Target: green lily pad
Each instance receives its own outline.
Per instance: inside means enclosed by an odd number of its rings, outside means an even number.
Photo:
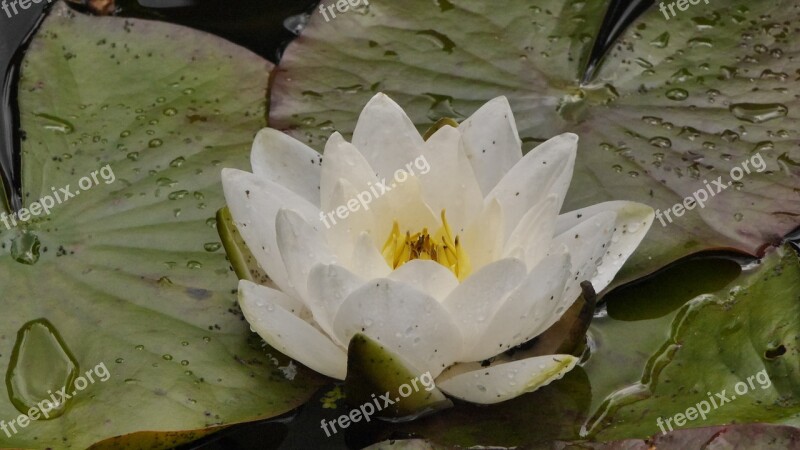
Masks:
[[[640,381],[609,395],[587,422],[585,431],[594,439],[605,440],[647,436],[674,428],[687,428],[730,423],[768,422],[796,426],[800,425],[800,363],[798,359],[800,334],[800,261],[791,247],[787,246],[770,254],[756,271],[744,274],[741,280],[717,294],[702,295],[681,307],[672,323],[672,331],[659,350],[649,358]],[[703,403],[709,403],[709,411],[690,422],[680,418],[678,424],[658,424],[659,417],[663,421]]]
[[[333,129],[350,134],[360,111],[374,93],[384,91],[404,107],[421,132],[442,117],[464,118],[494,96],[508,96],[527,150],[544,139],[569,130],[581,136],[575,174],[564,211],[614,199],[638,200],[664,212],[709,183],[714,192],[702,209],[696,207],[670,222],[657,220],[644,242],[617,278],[618,283],[649,273],[680,257],[706,248],[729,247],[753,253],[796,227],[800,209],[800,164],[797,91],[800,83],[786,65],[800,44],[791,25],[800,13],[793,0],[762,2],[739,0],[696,4],[668,21],[655,6],[634,22],[612,49],[593,80],[581,85],[584,64],[608,2],[578,0],[508,1],[501,7],[482,1],[409,0],[402,2],[374,2],[326,21],[315,11],[301,38],[289,46],[274,77],[270,112],[271,124],[320,150]],[[749,171],[740,181],[730,177],[730,171],[746,163]],[[721,187],[712,184],[721,176]]]
[[[0,327],[0,365],[5,375],[15,354],[20,360],[39,351],[70,357],[48,357],[51,366],[14,363],[13,382],[0,388],[0,418],[7,424],[21,415],[10,396],[30,406],[43,391],[59,389],[58,380],[67,378],[66,362],[75,359],[78,379],[103,364],[109,375],[104,382],[96,376],[82,391],[77,381],[65,391],[76,390],[61,416],[16,427],[16,433],[0,433],[1,447],[40,448],[84,448],[104,440],[101,448],[168,448],[230,424],[281,415],[305,402],[320,384],[320,378],[268,348],[250,331],[236,304],[237,277],[231,271],[215,227],[215,212],[224,205],[219,174],[222,167],[248,168],[249,149],[255,132],[265,125],[265,99],[271,65],[256,55],[220,39],[178,26],[140,20],[78,16],[62,5],[56,5],[37,33],[23,62],[18,94],[24,138],[22,145],[23,188],[25,207],[35,209],[34,202],[65,187],[77,194],[18,227],[0,226],[0,303],[4,311]],[[12,353],[19,328],[36,319],[45,319],[60,339],[49,339],[42,325],[23,350]]]

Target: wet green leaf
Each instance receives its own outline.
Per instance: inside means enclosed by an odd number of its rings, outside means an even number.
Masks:
[[[800,45],[792,24],[800,13],[793,0],[754,3],[744,0],[695,4],[668,21],[655,6],[635,22],[612,49],[592,82],[580,85],[584,63],[608,2],[576,0],[508,1],[500,9],[493,2],[409,0],[402,2],[375,2],[326,22],[315,12],[301,39],[289,46],[273,82],[271,117],[273,125],[320,150],[333,129],[351,133],[359,112],[373,94],[383,90],[405,108],[421,132],[442,117],[465,118],[493,96],[508,96],[527,150],[544,139],[569,130],[581,136],[577,166],[564,211],[614,199],[636,200],[665,212],[708,184],[714,190],[703,208],[659,219],[616,281],[635,279],[681,257],[706,248],[731,247],[752,253],[796,227],[800,209],[798,110],[798,80],[787,64]],[[745,168],[750,170],[738,181],[730,177],[730,171]],[[711,184],[721,176],[722,188]]]
[[[26,136],[22,146],[23,190],[26,207],[66,186],[81,194],[54,204],[50,212],[9,230],[0,224],[0,304],[4,311],[0,327],[0,366],[5,374],[10,365],[17,332],[29,321],[44,318],[51,324],[78,365],[78,378],[104,363],[110,373],[106,381],[96,380],[74,394],[61,417],[33,422],[9,435],[0,431],[0,446],[27,448],[84,448],[106,439],[101,448],[167,448],[201,436],[221,426],[283,414],[306,401],[320,383],[317,377],[270,349],[251,334],[236,305],[236,279],[222,250],[213,215],[223,204],[219,173],[222,167],[248,168],[249,149],[255,132],[265,125],[265,102],[270,64],[252,53],[217,38],[176,26],[138,20],[77,16],[61,5],[55,7],[33,40],[22,66],[19,94],[22,128]],[[51,373],[21,355],[12,389],[26,392],[26,405],[68,371],[64,358],[48,358]],[[7,424],[20,415],[5,386],[0,389],[0,418]],[[60,354],[52,344],[48,354]],[[41,351],[45,339],[34,346]]]
[[[670,335],[657,352],[650,356],[640,381],[610,395],[587,423],[587,431],[596,439],[605,440],[647,436],[661,432],[656,419],[665,420],[704,401],[712,404],[705,416],[683,424],[685,428],[731,423],[768,422],[800,426],[800,365],[798,345],[800,341],[800,260],[791,247],[787,246],[771,253],[757,270],[743,275],[736,283],[717,293],[698,296],[680,309],[672,322]],[[726,402],[715,394],[722,392],[730,401]]]

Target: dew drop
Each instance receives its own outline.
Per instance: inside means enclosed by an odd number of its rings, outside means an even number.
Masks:
[[[668,99],[676,101],[681,101],[685,100],[689,97],[689,93],[685,90],[680,88],[675,88],[668,91],[665,95]]]
[[[775,103],[770,104],[738,103],[730,106],[730,110],[734,116],[743,121],[758,124],[787,116],[788,112],[788,108],[784,105]]]
[[[649,140],[651,145],[662,148],[671,148],[672,144],[671,140],[665,137],[654,137]]]
[[[181,167],[184,163],[186,158],[182,157],[178,157],[173,160],[169,163],[170,167],[176,168]]]
[[[660,35],[650,42],[651,45],[658,48],[665,48],[669,43],[670,36],[668,32],[665,32]]]
[[[170,193],[168,196],[169,200],[176,200],[181,199],[189,195],[189,191],[185,190],[181,190]]]
[[[68,121],[62,118],[49,114],[44,113],[34,114],[37,117],[46,120],[42,125],[43,128],[47,130],[52,131],[63,134],[68,134],[72,133],[75,129],[74,125]]]
[[[34,265],[38,260],[40,256],[40,241],[38,236],[26,230],[13,239],[11,246],[11,256],[16,262],[27,265]]]
[[[6,385],[9,389],[9,398],[16,409],[25,414],[40,402],[51,398],[49,393],[64,389],[71,391],[79,370],[78,363],[53,325],[45,319],[37,319],[24,324],[18,332],[6,375]],[[49,419],[57,418],[64,413],[70,400],[55,404],[49,413]],[[48,420],[42,415],[41,420]]]
[[[214,252],[220,249],[221,247],[221,243],[215,242],[211,242],[209,243],[205,243],[204,245],[204,249],[208,252]]]

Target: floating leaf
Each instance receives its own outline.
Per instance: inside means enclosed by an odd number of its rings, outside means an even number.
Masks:
[[[11,230],[0,224],[0,304],[5,312],[0,325],[0,367],[7,372],[18,330],[31,320],[46,319],[80,367],[78,378],[103,363],[111,374],[105,382],[97,379],[69,400],[61,417],[31,422],[10,436],[0,433],[2,447],[39,448],[85,448],[105,439],[104,448],[169,448],[230,424],[281,415],[306,401],[319,385],[320,379],[254,339],[236,304],[236,280],[222,251],[208,251],[207,244],[219,243],[213,214],[224,204],[219,174],[222,167],[248,168],[249,149],[255,132],[265,125],[265,102],[270,64],[250,52],[212,36],[177,26],[131,19],[78,16],[62,5],[55,6],[32,42],[22,66],[19,93],[22,129],[27,137],[22,144],[23,191],[26,207],[66,186],[77,195]],[[20,415],[4,386],[0,395],[0,417],[7,423]],[[28,369],[16,385],[50,389],[40,370]]]
[[[545,139],[568,130],[580,134],[581,140],[575,174],[564,211],[614,199],[643,202],[665,212],[708,184],[714,192],[702,208],[658,219],[645,240],[618,277],[618,283],[651,272],[684,255],[708,248],[730,247],[753,253],[796,227],[800,211],[800,168],[784,161],[800,160],[798,125],[798,79],[787,73],[787,61],[800,47],[793,24],[800,13],[793,0],[754,3],[744,0],[695,5],[667,21],[655,6],[634,22],[613,48],[591,82],[580,85],[584,64],[608,2],[576,0],[510,1],[502,6],[477,0],[447,2],[448,8],[434,8],[429,0],[370,3],[368,11],[344,14],[327,23],[315,12],[301,39],[290,45],[273,80],[271,124],[320,150],[332,129],[351,134],[360,109],[376,91],[383,91],[403,106],[421,132],[441,117],[464,118],[494,96],[509,97],[526,150]],[[730,170],[741,170],[748,164],[741,180],[732,179]],[[721,187],[711,184],[721,176]]]
[[[714,295],[701,295],[683,306],[678,312],[672,324],[672,331],[659,350],[650,357],[641,380],[608,396],[587,423],[586,430],[593,439],[606,440],[647,436],[669,428],[696,427],[729,423],[769,422],[798,426],[800,422],[800,365],[798,343],[800,339],[800,258],[787,246],[770,254],[755,272],[746,274],[733,285]],[[682,424],[658,425],[657,419],[666,420],[705,401],[711,405],[706,413]],[[722,393],[729,401],[722,400],[717,393]]]

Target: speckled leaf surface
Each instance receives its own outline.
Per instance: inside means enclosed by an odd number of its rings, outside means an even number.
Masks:
[[[649,358],[640,381],[610,394],[587,421],[586,430],[592,438],[604,441],[652,435],[659,432],[658,419],[666,420],[704,401],[710,404],[704,419],[687,420],[680,426],[670,423],[677,429],[736,423],[766,422],[796,426],[800,425],[800,363],[798,359],[800,336],[800,258],[789,245],[770,253],[756,270],[742,275],[739,280],[717,293],[701,295],[681,307],[672,322],[669,336]],[[671,426],[662,425],[667,432]]]
[[[398,2],[378,0],[325,21],[317,10],[300,38],[291,44],[274,76],[270,115],[272,125],[319,149],[333,130],[351,134],[360,109],[375,92],[384,91],[404,107],[421,132],[441,117],[465,118],[490,98],[501,95],[509,97],[527,151],[543,139],[569,130],[582,136],[575,174],[565,207],[565,211],[612,199],[636,200],[664,211],[709,183],[716,192],[703,209],[696,208],[662,226],[658,220],[617,280],[632,279],[687,254],[712,247],[731,247],[753,253],[796,227],[800,213],[800,162],[796,65],[797,31],[792,25],[800,13],[798,1],[752,2],[741,0],[702,2],[668,20],[657,8],[651,8],[623,34],[592,81],[581,86],[582,68],[607,2],[576,0],[510,1],[501,6],[481,1],[413,0]],[[751,172],[738,181],[731,179],[728,171],[748,161]],[[766,165],[760,173],[751,160],[758,153]],[[711,183],[721,176],[723,191]]]
[[[19,99],[24,140],[22,144],[23,191],[26,206],[64,186],[78,192],[79,180],[106,165],[114,170],[114,182],[102,178],[91,188],[53,208],[51,214],[10,230],[0,225],[0,303],[4,312],[0,321],[0,367],[6,374],[19,328],[32,319],[46,318],[59,333],[83,373],[102,363],[110,374],[107,381],[90,384],[71,399],[64,414],[56,419],[35,421],[11,436],[0,432],[0,447],[31,448],[84,448],[106,439],[101,448],[166,448],[204,435],[204,428],[281,415],[306,401],[319,384],[319,378],[265,347],[251,334],[236,305],[237,278],[230,268],[215,228],[215,213],[223,204],[219,174],[221,167],[248,168],[249,146],[256,131],[265,125],[265,100],[270,64],[252,53],[210,35],[167,24],[118,18],[94,18],[74,14],[58,4],[39,30],[22,65]],[[15,382],[48,389],[48,373],[64,370],[54,358],[41,365],[24,366]],[[9,400],[7,384],[0,385],[0,418],[7,423],[21,415]],[[34,250],[35,245],[24,246],[23,230],[39,241],[38,262],[20,264],[20,250]]]

